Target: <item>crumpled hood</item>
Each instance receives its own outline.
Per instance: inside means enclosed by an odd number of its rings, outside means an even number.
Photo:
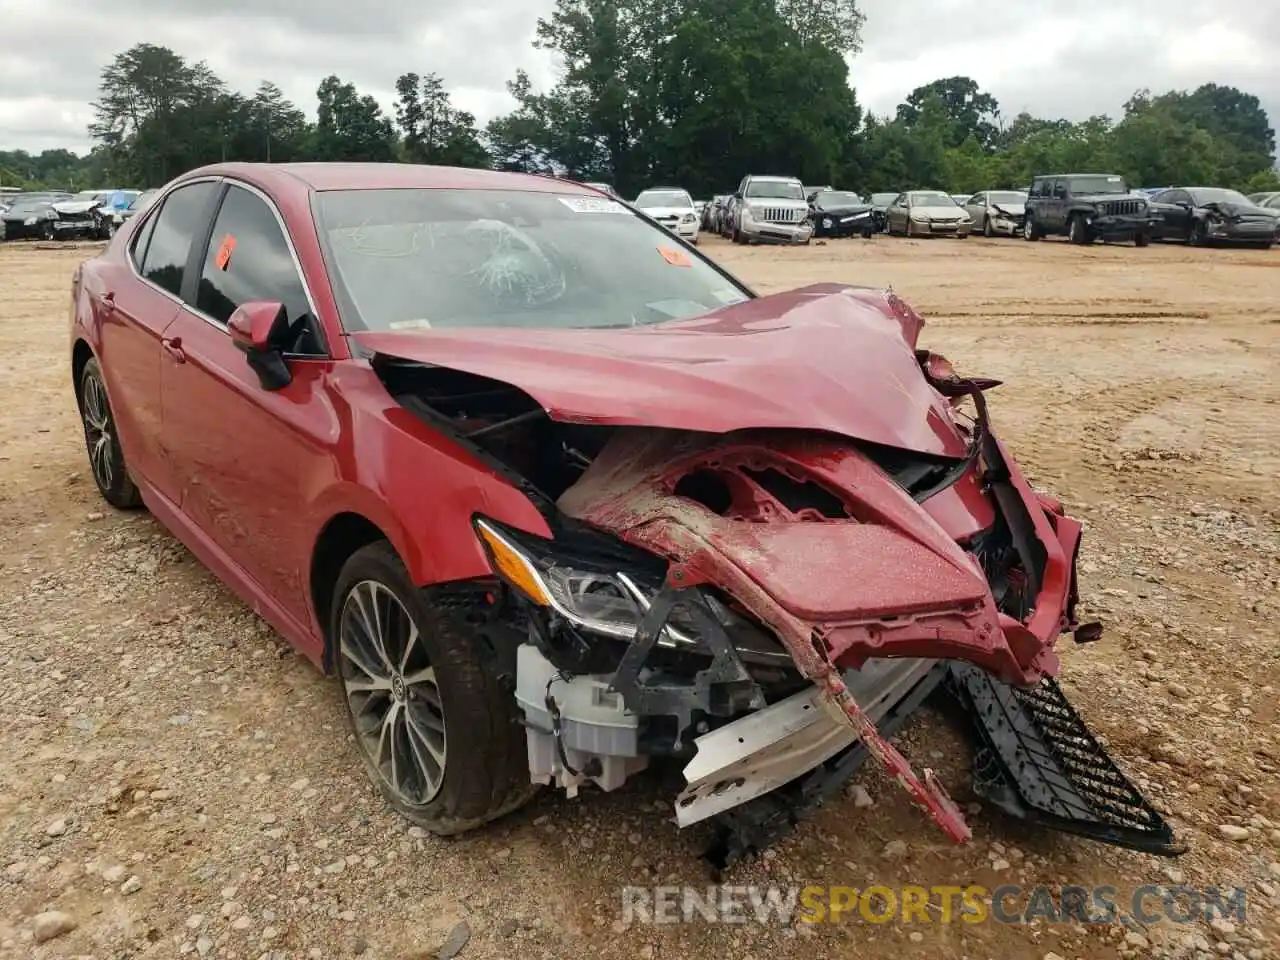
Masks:
[[[1217,211],[1227,218],[1244,218],[1255,219],[1267,217],[1274,219],[1280,216],[1280,210],[1262,207],[1252,203],[1243,204],[1223,201],[1215,201],[1205,204],[1206,209]]]
[[[62,214],[72,214],[89,212],[103,205],[105,201],[104,199],[96,199],[92,200],[70,201],[57,202],[51,205],[58,212]]]
[[[995,210],[1013,217],[1017,217],[1024,216],[1026,211],[1025,202],[992,202],[991,207]]]
[[[352,333],[349,339],[379,355],[462,371],[510,384],[529,394],[553,419],[565,422],[671,428],[717,433],[756,428],[817,430],[914,451],[957,457],[966,455],[967,441],[950,418],[948,402],[926,382],[913,351],[923,320],[891,292],[833,284],[821,284],[725,307],[691,319],[633,328],[593,329],[440,328],[436,330]]]

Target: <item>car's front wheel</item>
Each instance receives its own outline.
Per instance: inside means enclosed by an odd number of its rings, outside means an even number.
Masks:
[[[985,216],[983,224],[983,236],[989,238],[994,238],[995,234],[995,230],[990,216]]]
[[[1036,241],[1040,240],[1043,234],[1039,226],[1030,214],[1027,214],[1024,220],[1022,231],[1023,239],[1027,241]]]
[[[1092,239],[1088,224],[1083,215],[1076,215],[1071,217],[1068,227],[1068,237],[1069,241],[1075,244],[1085,245],[1091,243]]]
[[[450,605],[432,603],[429,593],[415,586],[392,547],[384,542],[362,548],[347,560],[336,583],[330,628],[336,664],[356,742],[367,772],[390,805],[403,816],[435,834],[448,835],[470,830],[523,805],[537,789],[529,779],[526,740],[513,692],[503,684],[485,638]]]
[[[78,398],[87,451],[94,480],[103,497],[112,505],[121,509],[130,509],[142,505],[141,496],[128,471],[98,360],[90,357],[81,373],[78,392]]]

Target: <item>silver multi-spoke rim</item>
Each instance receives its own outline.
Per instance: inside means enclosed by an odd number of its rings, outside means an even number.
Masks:
[[[95,376],[85,378],[83,390],[82,415],[91,467],[95,480],[103,491],[111,489],[114,477],[112,462],[112,437],[108,403],[101,380]]]
[[[438,793],[443,780],[446,757],[446,731],[439,687],[416,624],[394,593],[378,581],[366,580],[353,585],[344,602],[339,623],[339,647],[344,687],[359,739],[382,780],[404,801],[415,806],[427,803]]]

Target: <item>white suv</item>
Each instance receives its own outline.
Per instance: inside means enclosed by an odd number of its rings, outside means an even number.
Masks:
[[[744,177],[734,198],[731,220],[732,238],[735,243],[754,242],[772,242],[808,244],[812,236],[813,226],[804,187],[799,179],[790,177],[749,175]]]
[[[697,245],[699,229],[699,216],[690,195],[682,188],[656,187],[643,191],[636,199],[633,206],[683,239]]]

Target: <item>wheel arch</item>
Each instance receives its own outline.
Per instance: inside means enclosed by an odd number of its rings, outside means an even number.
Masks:
[[[355,552],[368,545],[383,541],[395,549],[392,539],[381,527],[360,513],[345,511],[332,516],[321,530],[313,546],[308,580],[312,606],[323,642],[321,666],[326,674],[333,669],[333,651],[329,623],[334,588],[342,568]]]
[[[78,408],[81,401],[81,381],[85,367],[94,356],[93,350],[85,339],[81,337],[77,337],[72,349],[72,370],[73,386]]]

